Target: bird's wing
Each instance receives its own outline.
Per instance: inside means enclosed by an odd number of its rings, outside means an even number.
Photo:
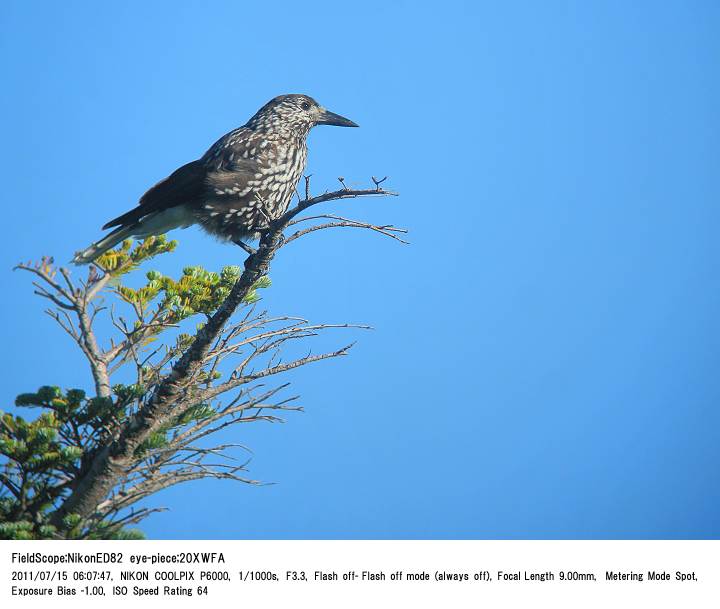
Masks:
[[[208,187],[208,191],[214,199],[221,199],[225,196],[236,198],[239,192],[247,193],[250,189],[250,182],[255,178],[255,174],[260,171],[260,166],[255,160],[249,159],[239,159],[226,164],[218,163],[216,166],[209,168],[205,177],[205,183]]]
[[[209,195],[216,201],[235,201],[248,195],[256,181],[261,175],[265,162],[265,156],[257,154],[261,148],[262,137],[244,128],[240,129],[230,133],[216,143],[203,157],[206,168],[205,183]],[[273,148],[265,143],[265,149]]]
[[[151,213],[165,210],[192,201],[202,194],[205,188],[206,167],[201,161],[197,160],[180,167],[169,176],[151,187],[141,198],[137,207],[106,223],[102,229],[106,229],[116,226],[124,226],[132,224]]]
[[[239,129],[228,134],[216,142],[201,159],[183,165],[166,178],[156,184],[141,197],[138,206],[105,224],[103,230],[116,226],[126,226],[134,224],[149,214],[166,210],[180,205],[191,204],[201,205],[207,195],[213,198],[224,195],[235,196],[236,192],[244,190],[249,182],[259,170],[258,162],[251,158],[246,158],[250,145],[254,144],[255,138],[247,138],[247,130]]]

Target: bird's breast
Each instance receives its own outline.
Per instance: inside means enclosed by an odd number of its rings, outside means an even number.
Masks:
[[[196,216],[201,225],[209,232],[224,239],[236,240],[252,234],[283,214],[287,210],[305,166],[307,154],[304,146],[274,145],[259,148],[257,157],[258,167],[257,172],[248,180],[246,176],[244,180],[232,181],[220,188],[216,188],[207,194],[201,206],[196,209]]]

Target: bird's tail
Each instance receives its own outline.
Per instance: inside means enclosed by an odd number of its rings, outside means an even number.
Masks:
[[[114,247],[133,234],[134,224],[126,227],[119,227],[100,240],[92,244],[88,248],[76,253],[71,262],[77,265],[89,264],[106,252]]]

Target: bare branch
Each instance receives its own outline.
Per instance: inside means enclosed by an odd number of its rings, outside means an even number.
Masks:
[[[382,179],[378,179],[374,176],[371,176],[371,178],[376,187],[376,190],[380,191],[381,189],[381,184],[385,182],[388,178],[388,176],[383,177]]]
[[[90,364],[91,370],[95,381],[97,396],[108,397],[111,393],[107,366],[98,347],[96,339],[92,329],[92,321],[87,311],[88,299],[88,294],[82,295],[80,291],[75,288],[66,269],[60,267],[59,271],[66,285],[64,286],[55,279],[56,271],[52,265],[54,259],[45,257],[37,265],[19,264],[14,268],[29,272],[39,277],[58,294],[60,298],[41,286],[35,285],[40,289],[36,293],[41,296],[49,299],[64,310],[73,310],[77,316],[79,331],[79,337],[61,322],[58,315],[49,314],[79,343]]]
[[[355,345],[352,343],[335,351],[313,356],[307,356],[285,364],[280,364],[255,373],[237,378],[215,386],[201,393],[199,397],[203,402],[235,388],[241,385],[249,383],[259,379],[278,374],[295,368],[326,359],[344,356]]]
[[[74,306],[63,301],[59,298],[46,290],[46,289],[36,282],[33,282],[33,284],[37,289],[33,292],[37,295],[50,300],[59,307],[68,310],[74,310]]]
[[[299,238],[299,233],[285,240],[283,232],[300,213],[312,206],[329,201],[370,196],[393,196],[397,194],[381,187],[382,180],[373,179],[375,187],[370,189],[349,189],[341,179],[342,189],[310,197],[310,176],[305,177],[306,198],[276,219],[268,219],[268,226],[262,230],[258,246],[245,260],[243,272],[224,301],[196,334],[192,343],[174,363],[166,375],[161,377],[160,368],[155,364],[156,384],[153,392],[130,418],[98,448],[67,498],[53,515],[51,521],[58,526],[66,514],[73,513],[85,518],[91,518],[117,485],[122,484],[137,462],[136,449],[155,432],[172,421],[175,416],[195,404],[208,402],[217,396],[240,386],[314,362],[347,354],[352,344],[331,352],[308,356],[285,363],[271,361],[265,369],[247,374],[236,374],[227,381],[201,390],[197,380],[204,367],[224,356],[237,351],[242,344],[251,345],[250,359],[277,348],[285,341],[311,334],[322,326],[289,325],[285,330],[272,330],[258,333],[253,342],[241,339],[237,346],[223,340],[225,326],[232,315],[250,293],[258,280],[265,275],[276,252],[287,242]],[[108,273],[98,279],[90,274],[83,299],[73,300],[79,320],[80,339],[91,363],[99,395],[110,395],[107,362],[129,353],[139,365],[134,347],[147,330],[138,332],[103,353],[98,347],[87,311],[87,304],[109,281]],[[257,482],[227,471],[209,471],[204,466],[161,474],[156,466],[148,479],[135,485],[120,503],[114,503],[109,509],[114,510],[181,481],[209,476],[234,479],[253,484]],[[250,400],[222,410],[208,422],[202,421],[171,441],[171,447],[177,450],[225,426],[239,422],[278,419],[258,412],[249,417],[233,417],[257,402]],[[338,217],[331,225],[370,229],[398,240],[404,230],[389,226],[378,226]],[[177,352],[169,348],[162,366],[171,361]],[[158,457],[158,466],[169,465],[168,457]],[[264,326],[266,320],[246,323],[245,331],[254,323]],[[262,403],[262,409],[280,407]],[[238,336],[233,328],[226,336]],[[320,228],[298,232],[306,234]],[[167,454],[172,460],[172,450]]]
[[[56,321],[65,332],[69,334],[70,337],[78,343],[78,336],[74,329],[70,320],[69,319],[67,323],[60,319],[60,313],[51,309],[44,310],[46,314]]]
[[[316,231],[330,228],[343,227],[347,227],[367,229],[374,231],[398,241],[404,244],[408,244],[408,242],[399,237],[397,233],[404,234],[408,233],[407,229],[398,228],[391,225],[376,225],[332,215],[313,216],[312,219],[326,218],[337,220],[334,222],[325,223],[299,230],[285,239],[285,243],[287,244],[306,234]],[[311,218],[303,218],[290,223],[293,224],[308,220]]]
[[[38,276],[70,303],[75,305],[75,296],[67,292],[54,278],[54,272],[52,266],[53,262],[53,258],[43,258],[38,265],[26,264],[22,263],[15,266],[13,270],[23,270],[34,274]]]
[[[195,442],[199,439],[214,432],[216,428],[207,431],[207,427],[220,420],[248,410],[263,408],[289,410],[285,405],[290,402],[296,400],[298,396],[294,396],[275,404],[268,404],[264,402],[280,391],[287,387],[287,383],[266,392],[259,396],[251,398],[240,404],[233,401],[224,408],[219,410],[215,414],[197,421],[186,430],[174,437],[166,446],[151,452],[150,457],[166,456],[160,460],[160,465],[173,455],[176,451],[186,449],[190,443]],[[221,426],[224,427],[231,424],[253,420],[260,420],[253,416],[246,418],[233,418]],[[240,392],[239,397],[247,394]]]

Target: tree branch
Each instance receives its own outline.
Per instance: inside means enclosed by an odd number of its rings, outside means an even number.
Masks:
[[[237,378],[198,394],[190,391],[193,381],[204,364],[213,344],[217,341],[230,317],[250,293],[257,281],[265,275],[274,256],[285,242],[283,232],[298,214],[315,205],[328,201],[369,196],[388,196],[397,194],[381,188],[380,183],[375,180],[375,189],[351,190],[346,188],[314,197],[308,196],[262,230],[258,248],[245,260],[243,272],[224,301],[197,333],[192,343],[172,367],[171,371],[157,385],[152,395],[109,442],[100,448],[89,462],[72,493],[52,516],[51,522],[60,527],[64,517],[72,512],[86,519],[92,517],[103,500],[122,479],[125,472],[132,462],[135,449],[151,435],[169,421],[177,411],[256,379],[286,371],[318,360],[345,355],[351,344],[335,352],[302,358],[286,364],[280,364],[246,377]],[[105,387],[103,373],[107,374],[107,368],[85,318],[80,317],[83,342],[94,358],[99,354],[100,362],[106,367],[93,369],[99,394]],[[309,178],[306,178],[306,194],[309,194]],[[167,485],[178,483],[173,479],[167,480]],[[91,289],[97,294],[96,282]]]
[[[52,312],[48,312],[55,321],[78,342],[89,363],[95,384],[96,394],[100,397],[109,397],[111,393],[107,364],[98,346],[92,326],[92,316],[88,314],[88,305],[92,297],[110,278],[106,277],[99,280],[93,285],[92,292],[83,293],[72,282],[67,270],[63,268],[58,269],[65,283],[65,287],[55,279],[56,272],[52,264],[54,259],[45,257],[37,265],[25,264],[19,264],[14,268],[29,272],[39,277],[57,293],[61,298],[57,297],[41,286],[35,284],[38,289],[35,293],[50,300],[59,307],[61,312],[68,310],[74,311],[77,318],[79,331],[77,335],[72,329],[72,324],[66,326],[60,319],[59,314]]]
[[[405,234],[409,231],[405,229],[397,228],[391,225],[376,225],[332,215],[322,215],[295,221],[291,225],[306,220],[324,218],[337,220],[338,221],[316,225],[303,229],[299,230],[287,238],[284,242],[287,244],[308,233],[329,228],[346,227],[369,229],[394,239],[404,244],[408,244],[408,242],[399,237],[397,233]]]

